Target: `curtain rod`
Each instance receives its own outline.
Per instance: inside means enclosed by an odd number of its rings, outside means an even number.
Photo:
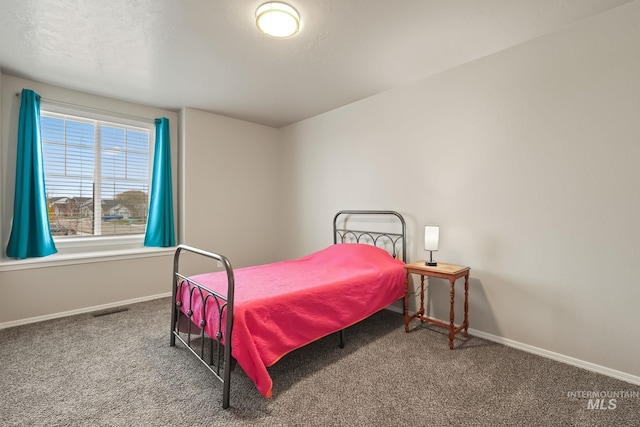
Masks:
[[[112,111],[83,106],[71,103],[60,101],[48,99],[49,98],[40,97],[43,101],[50,104],[59,106],[64,107],[69,107],[99,114],[108,115],[126,119],[139,121],[152,124],[155,124],[155,119],[151,119],[144,117],[135,116]],[[16,97],[21,97],[21,92],[16,93]]]

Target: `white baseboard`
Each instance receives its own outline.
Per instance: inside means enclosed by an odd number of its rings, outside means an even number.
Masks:
[[[122,301],[84,308],[35,317],[0,323],[0,329],[8,328],[27,324],[50,320],[63,317],[108,309],[152,300],[167,297],[171,297],[171,292],[148,296]]]
[[[627,382],[636,385],[640,385],[640,377],[592,363],[536,347],[471,328],[467,331],[470,335],[510,347],[573,366]],[[386,308],[386,309],[399,314],[404,314],[404,310],[393,305]]]
[[[534,354],[570,365],[624,381],[636,385],[640,385],[640,376],[633,375],[589,362],[543,349],[519,342],[470,328],[467,332],[471,335],[507,346],[512,347],[530,353]]]

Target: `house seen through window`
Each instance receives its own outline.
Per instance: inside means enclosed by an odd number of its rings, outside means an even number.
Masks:
[[[73,114],[43,105],[41,109],[41,131],[49,221],[53,236],[57,240],[66,236],[83,237],[144,234],[147,222],[150,182],[151,142],[153,138],[153,124],[117,118],[103,117],[81,112]]]

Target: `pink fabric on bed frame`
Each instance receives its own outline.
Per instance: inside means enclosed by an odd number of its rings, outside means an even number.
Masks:
[[[269,398],[272,393],[272,381],[266,369],[288,353],[311,342],[356,323],[403,297],[404,293],[404,277],[403,262],[392,258],[385,250],[366,244],[336,244],[302,258],[253,267],[234,269],[235,287],[234,322],[232,336],[232,354],[248,376],[254,381],[259,392]],[[223,295],[227,292],[227,279],[225,271],[190,277],[196,282]],[[214,338],[218,330],[218,311],[210,300],[207,308],[205,332]],[[202,301],[195,291],[191,307],[193,311],[192,321],[198,326],[202,316]],[[175,299],[184,302],[181,307],[182,312],[188,311],[189,287],[183,286]],[[223,315],[222,333],[225,328]]]

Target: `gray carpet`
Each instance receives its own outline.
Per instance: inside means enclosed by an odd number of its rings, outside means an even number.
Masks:
[[[628,392],[640,396],[640,387],[473,337],[457,340],[455,351],[448,350],[448,339],[441,328],[418,325],[410,334],[405,334],[401,316],[385,310],[348,329],[346,349],[339,349],[336,335],[327,337],[289,354],[269,370],[275,385],[272,399],[263,398],[239,367],[232,374],[231,408],[221,410],[221,384],[181,345],[169,347],[170,300],[162,299],[129,306],[128,311],[97,317],[86,314],[8,329],[0,330],[0,425],[7,426],[234,426],[258,425],[281,426],[441,426],[451,425],[494,426],[536,425],[543,426],[640,426],[640,397],[618,397],[614,409],[591,409],[588,398],[567,395],[577,391]]]

